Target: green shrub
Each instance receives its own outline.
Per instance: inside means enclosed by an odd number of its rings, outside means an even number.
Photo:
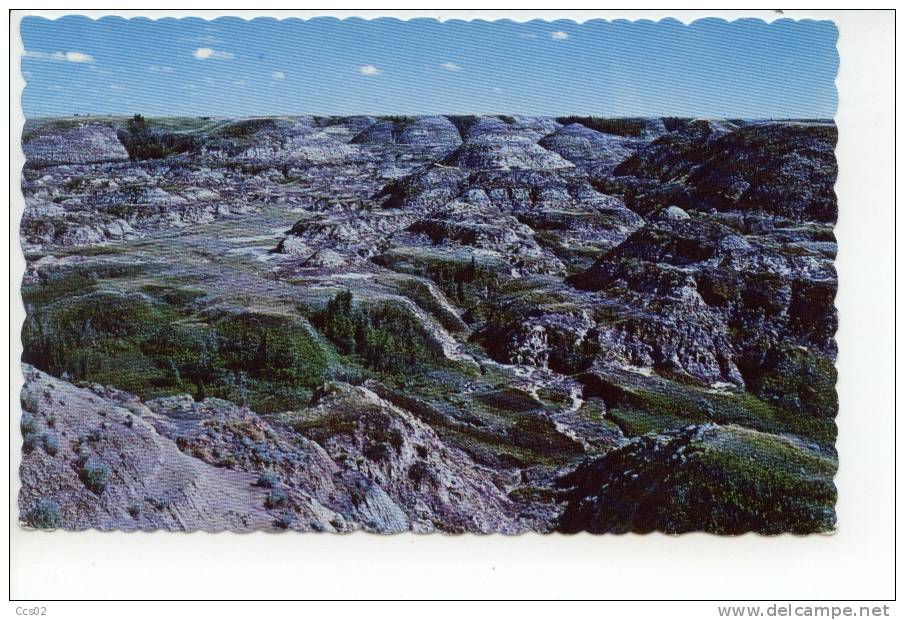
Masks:
[[[288,501],[288,497],[285,491],[281,489],[273,489],[268,494],[265,500],[265,508],[272,509],[286,505]]]
[[[557,121],[564,125],[579,123],[589,128],[602,133],[612,134],[631,137],[637,137],[641,135],[646,127],[646,123],[645,119],[635,118],[608,118],[592,117],[569,116],[556,118]]]
[[[126,130],[118,132],[118,138],[126,149],[131,160],[159,159],[175,154],[195,151],[198,146],[195,139],[191,134],[179,133],[167,133],[152,130],[146,119],[141,114],[137,114],[126,123]]]
[[[20,420],[20,429],[23,436],[26,436],[33,433],[37,431],[37,426],[35,421],[33,417],[27,413],[23,413]]]
[[[106,488],[109,476],[109,467],[105,464],[95,461],[93,458],[89,457],[83,461],[79,471],[80,478],[87,488],[97,494],[101,494]]]
[[[411,124],[417,120],[417,118],[412,116],[400,115],[387,115],[379,118],[395,123],[395,124],[406,125]]]
[[[471,304],[479,300],[480,293],[489,286],[498,286],[497,278],[493,271],[476,263],[474,257],[467,263],[434,263],[428,266],[425,275],[435,282],[443,291],[446,296],[455,300],[460,304]]]
[[[833,420],[837,414],[838,402],[835,386],[837,376],[835,367],[831,359],[794,347],[787,347],[767,357],[767,370],[754,379],[749,386],[751,391],[770,403],[796,414],[803,414],[825,420]]]
[[[23,438],[23,452],[27,454],[32,452],[39,442],[39,436],[35,433],[28,433]]]
[[[258,480],[256,481],[255,486],[259,487],[268,488],[274,488],[279,482],[279,478],[274,474],[270,472],[262,472],[259,476]]]
[[[382,303],[370,308],[353,308],[351,292],[347,291],[339,293],[329,301],[324,309],[314,314],[311,320],[337,348],[342,354],[357,354],[369,368],[384,372],[401,373],[415,371],[420,364],[441,360],[421,324],[409,313],[393,303]]]
[[[672,437],[646,438],[610,452],[603,457],[584,464],[561,480],[559,485],[573,489],[566,492],[566,508],[559,521],[558,529],[567,532],[586,530],[593,533],[630,531],[644,533],[656,530],[671,533],[705,531],[720,534],[739,534],[752,531],[768,534],[791,532],[800,534],[831,531],[835,523],[834,506],[838,495],[832,480],[836,470],[836,459],[809,449],[782,437],[726,426],[690,430]]]
[[[23,392],[20,398],[20,402],[23,412],[27,412],[36,413],[38,408],[38,398],[33,394],[27,394]]]
[[[50,272],[40,274],[40,282],[23,286],[22,291],[23,300],[26,306],[43,304],[69,297],[90,292],[95,290],[99,281],[107,279],[117,279],[134,278],[145,270],[146,266],[119,262],[104,262],[74,265]]]
[[[40,529],[54,529],[60,527],[61,521],[61,516],[59,508],[56,502],[47,498],[43,498],[32,508],[23,515],[25,523],[32,527]]]
[[[43,447],[45,452],[51,456],[55,456],[59,450],[59,443],[56,437],[45,432],[42,436],[42,441]]]
[[[135,343],[148,336],[162,324],[166,324],[170,317],[160,306],[150,303],[142,297],[100,292],[45,305],[30,312],[23,327],[23,360],[55,376],[66,374],[79,379],[92,378],[112,369],[119,373],[132,370],[138,374],[147,370],[129,368],[123,364],[123,357],[136,356]],[[134,386],[121,386],[127,389]]]

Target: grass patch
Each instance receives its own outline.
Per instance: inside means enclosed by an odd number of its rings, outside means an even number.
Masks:
[[[63,269],[41,274],[39,283],[22,286],[22,297],[25,305],[39,305],[85,293],[95,290],[101,281],[136,277],[145,271],[147,267],[140,265],[117,263],[96,263],[87,266],[83,265],[73,266]]]
[[[201,294],[190,290],[149,288],[161,297],[96,290],[77,297],[45,303],[31,310],[23,329],[23,360],[53,375],[115,386],[145,398],[189,392],[199,400],[212,396],[251,406],[264,413],[289,409],[309,400],[313,389],[322,382],[337,361],[332,349],[302,317],[245,312],[199,317],[190,305]]]
[[[785,347],[777,352],[768,360],[767,369],[756,377],[749,386],[751,391],[772,404],[785,410],[824,421],[834,420],[838,410],[838,399],[835,387],[837,376],[835,365],[829,358],[798,347]]]
[[[615,422],[626,436],[638,436],[650,433],[655,433],[670,429],[679,428],[694,423],[698,423],[705,420],[695,420],[688,417],[675,415],[661,411],[646,411],[642,409],[626,408],[614,408],[609,413],[610,418]]]
[[[542,404],[524,391],[514,388],[504,388],[499,390],[478,394],[475,398],[480,402],[495,409],[500,409],[517,413],[537,412],[543,408]]]
[[[156,284],[149,284],[142,287],[142,290],[160,298],[168,304],[176,306],[187,306],[206,296],[205,292],[200,290],[181,287]]]
[[[444,328],[454,333],[467,332],[467,326],[458,315],[453,312],[436,297],[427,284],[417,279],[401,279],[397,284],[401,293],[412,300],[421,308],[437,319]]]
[[[711,429],[703,435],[679,435],[663,443],[650,439],[621,448],[581,467],[564,478],[562,485],[575,488],[568,492],[567,505],[558,528],[568,532],[587,530],[595,533],[632,531],[637,532],[661,531],[675,533],[701,530],[721,534],[738,534],[750,531],[771,534],[786,532],[803,533],[830,531],[835,523],[834,507],[837,494],[832,479],[837,467],[834,460],[783,438],[731,426]]]
[[[658,377],[649,378],[622,374],[606,377],[595,373],[592,378],[584,376],[586,396],[600,396],[606,401],[610,418],[617,423],[626,435],[635,436],[709,422],[721,424],[733,424],[772,434],[792,434],[825,447],[833,447],[836,437],[836,427],[833,420],[812,416],[767,402],[750,393],[717,393],[692,385],[686,385]]]

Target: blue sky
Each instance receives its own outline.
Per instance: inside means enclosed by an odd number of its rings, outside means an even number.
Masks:
[[[511,22],[410,20],[266,19],[134,19],[69,17],[53,20],[29,16],[22,21],[21,31],[25,52],[21,66],[27,83],[22,99],[26,116],[70,115],[74,113],[167,115],[374,114],[489,113],[556,115],[576,114],[610,116],[662,115],[751,118],[832,117],[836,111],[837,28],[829,21],[700,20],[687,26],[677,21]]]

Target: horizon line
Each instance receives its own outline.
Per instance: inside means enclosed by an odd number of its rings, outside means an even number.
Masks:
[[[325,114],[308,112],[272,113],[245,115],[215,114],[148,114],[140,112],[99,114],[87,113],[53,114],[32,116],[22,113],[25,120],[91,118],[128,118],[140,115],[148,119],[165,118],[215,119],[232,120],[268,118],[295,118],[299,117],[332,118],[372,117],[385,119],[395,117],[423,118],[440,116],[444,117],[481,116],[489,117],[518,116],[529,118],[594,118],[616,120],[624,120],[664,118],[712,120],[781,121],[835,121],[835,117],[815,116],[806,116],[760,117],[740,115],[694,115],[665,113],[636,115],[580,113],[544,114],[525,114],[517,112],[417,113],[400,113],[396,112],[378,113]]]

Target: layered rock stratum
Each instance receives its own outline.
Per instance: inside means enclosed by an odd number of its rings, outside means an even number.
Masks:
[[[92,118],[29,120],[24,135],[22,247],[26,258],[20,519],[32,527],[131,529],[517,533],[526,531],[813,532],[832,530],[835,523],[835,224],[836,127],[827,121],[437,115],[424,117]]]

